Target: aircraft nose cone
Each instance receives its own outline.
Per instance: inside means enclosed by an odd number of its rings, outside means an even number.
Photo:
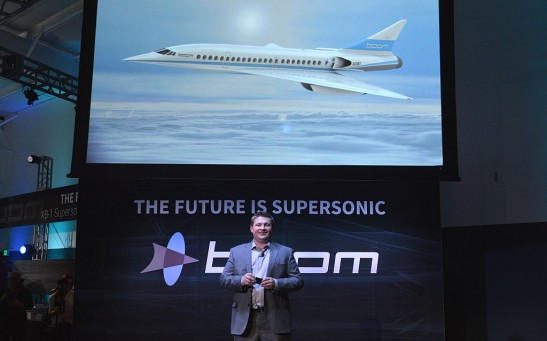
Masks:
[[[147,54],[143,54],[135,56],[129,57],[122,60],[126,61],[148,61],[156,59],[158,55],[157,53],[145,53]]]

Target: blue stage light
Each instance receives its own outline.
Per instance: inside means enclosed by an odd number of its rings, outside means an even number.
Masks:
[[[32,254],[35,250],[34,246],[30,244],[25,244],[21,246],[19,250],[21,254]]]

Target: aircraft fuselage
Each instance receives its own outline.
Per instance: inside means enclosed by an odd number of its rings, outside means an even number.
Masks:
[[[325,48],[309,49],[283,48],[274,44],[269,44],[265,46],[252,46],[221,44],[191,44],[174,46],[124,59],[130,61],[184,68],[217,71],[242,73],[299,82],[305,89],[315,92],[326,94],[369,94],[400,99],[412,99],[407,96],[345,76],[337,71],[367,71],[396,69],[402,67],[402,60],[393,54],[393,46],[407,20],[400,20],[387,28],[361,41],[341,49]]]
[[[330,70],[334,71],[347,70],[369,71],[394,69],[401,67],[402,63],[401,59],[391,54],[373,53],[369,52],[365,54],[351,53],[346,53],[340,50],[328,49],[304,49],[284,48],[271,44],[264,46],[250,46],[219,44],[190,44],[170,47],[153,52],[128,58],[125,60],[175,67],[219,71],[237,72],[247,69],[281,68],[291,70],[323,71]]]

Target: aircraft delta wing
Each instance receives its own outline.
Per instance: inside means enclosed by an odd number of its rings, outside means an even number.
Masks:
[[[328,94],[368,94],[400,99],[411,99],[410,97],[381,88],[344,75],[339,71],[374,71],[395,69],[402,67],[402,59],[393,54],[393,46],[407,20],[401,20],[394,24],[362,41],[341,49],[324,48],[310,49],[304,49],[284,48],[274,44],[269,44],[265,46],[253,46],[218,44],[191,44],[175,46],[128,58],[123,60],[168,66],[215,71],[242,73],[299,82],[308,90]]]
[[[345,94],[349,93],[366,94],[403,99],[411,99],[408,97],[361,81],[335,72],[301,71],[274,69],[264,70],[247,70],[246,73],[274,78],[289,80],[299,82],[308,90],[320,93],[331,94]]]

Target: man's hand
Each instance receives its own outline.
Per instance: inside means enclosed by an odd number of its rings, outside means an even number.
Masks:
[[[255,276],[251,273],[247,273],[242,277],[241,282],[242,286],[253,286],[255,282]]]
[[[264,277],[261,283],[261,286],[267,289],[273,290],[275,287],[275,282],[273,278],[269,277]]]

